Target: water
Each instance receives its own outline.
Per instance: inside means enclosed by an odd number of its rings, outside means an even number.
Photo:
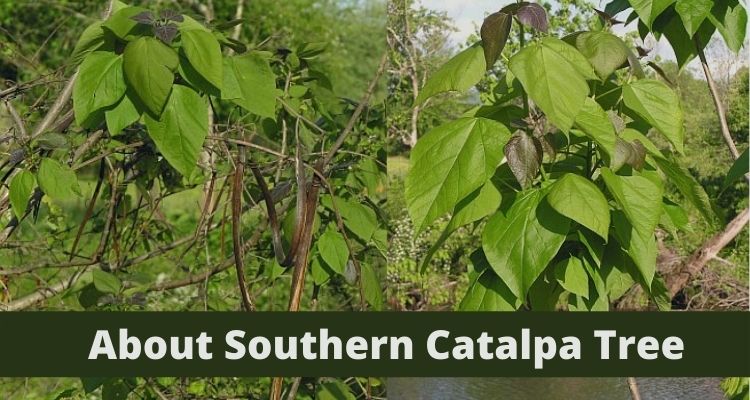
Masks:
[[[632,400],[625,378],[389,378],[388,383],[388,400],[395,400],[528,400]],[[642,400],[723,400],[723,395],[719,387],[720,378],[638,378],[637,380]]]

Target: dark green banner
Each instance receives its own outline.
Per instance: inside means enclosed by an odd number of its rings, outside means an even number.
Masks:
[[[576,376],[750,376],[750,313],[685,313],[681,312],[641,313],[390,313],[275,313],[185,313],[27,312],[23,313],[0,313],[1,376],[435,376]]]

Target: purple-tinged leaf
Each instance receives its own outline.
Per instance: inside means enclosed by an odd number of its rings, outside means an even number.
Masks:
[[[185,21],[183,15],[176,11],[174,10],[169,9],[165,10],[160,11],[160,18],[165,19],[177,22],[181,22]]]
[[[512,23],[512,19],[511,15],[501,11],[490,15],[485,19],[480,30],[480,34],[485,57],[487,71],[494,65],[501,53],[507,41]]]
[[[171,44],[177,33],[179,29],[175,25],[171,24],[166,25],[158,26],[154,28],[155,36],[167,44]]]
[[[131,18],[131,19],[141,24],[149,25],[153,25],[154,21],[154,17],[152,13],[149,11],[144,11],[132,17]]]
[[[504,152],[507,159],[508,165],[522,188],[526,188],[530,186],[539,171],[542,161],[543,150],[540,142],[536,140],[531,136],[522,131],[518,131],[510,139],[505,147]]]
[[[548,32],[548,23],[546,11],[541,5],[534,3],[527,3],[518,8],[517,15],[520,22],[533,28],[538,31],[544,32]]]

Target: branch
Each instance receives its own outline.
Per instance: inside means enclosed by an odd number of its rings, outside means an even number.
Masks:
[[[718,91],[709,68],[706,58],[698,37],[696,35],[695,40],[695,44],[707,82],[708,87],[712,97],[719,119],[722,135],[727,146],[728,147],[733,159],[735,160],[739,157],[739,153],[733,140],[730,133],[723,105],[719,97]]]
[[[677,271],[667,276],[665,282],[671,299],[690,282],[691,278],[699,274],[708,262],[712,259],[747,226],[750,219],[750,211],[746,208],[729,223],[723,231],[715,235],[707,241],[696,251],[689,258]]]
[[[352,115],[343,131],[329,150],[322,162],[322,166],[324,167],[328,165],[351,132],[353,131],[354,125],[365,108],[369,103],[370,98],[374,92],[380,78],[384,71],[388,59],[386,51],[382,57],[378,68],[365,94]]]

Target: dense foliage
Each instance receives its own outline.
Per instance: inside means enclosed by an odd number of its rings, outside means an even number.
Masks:
[[[380,310],[383,306],[382,283],[385,273],[386,235],[380,209],[385,202],[382,93],[378,63],[382,42],[365,49],[340,42],[354,27],[371,30],[361,33],[365,44],[377,43],[371,31],[382,32],[382,3],[336,4],[342,15],[312,6],[307,15],[329,25],[294,33],[294,41],[278,35],[290,26],[267,15],[272,7],[283,16],[292,10],[270,1],[264,9],[255,1],[247,17],[234,19],[236,2],[213,2],[214,9],[195,7],[200,13],[165,8],[153,9],[113,1],[104,20],[92,19],[71,47],[67,35],[54,40],[52,49],[42,52],[31,70],[23,65],[25,44],[7,48],[3,60],[9,80],[3,94],[9,116],[4,135],[3,220],[0,310],[42,309],[89,310]],[[80,388],[64,391],[69,398],[102,387],[103,398],[120,398],[128,393],[152,398],[163,392],[170,396],[246,396],[269,392],[269,379],[164,380],[134,379],[85,380]],[[370,394],[384,390],[376,379],[287,380],[284,390],[299,386],[300,397]],[[39,40],[42,36],[21,21],[11,20],[9,27]],[[341,73],[339,59],[359,59],[356,69]],[[331,20],[348,16],[357,19],[332,32]],[[1,3],[11,15],[31,6]],[[90,4],[75,4],[90,14],[98,11]],[[56,18],[55,10],[45,10],[41,18]],[[57,94],[54,82],[59,79],[64,83]],[[292,28],[305,26],[303,15]]]
[[[671,297],[656,270],[659,247],[656,234],[662,231],[675,232],[689,228],[687,210],[694,207],[708,227],[720,226],[712,201],[699,181],[678,161],[685,150],[685,116],[679,95],[666,81],[646,72],[642,54],[611,32],[615,15],[631,7],[627,1],[612,2],[591,30],[551,34],[544,7],[521,1],[486,17],[480,32],[482,41],[466,48],[433,74],[421,90],[416,105],[437,94],[449,91],[466,92],[484,78],[486,71],[499,75],[490,93],[483,91],[483,104],[467,111],[462,117],[437,127],[421,137],[411,153],[411,167],[406,179],[406,202],[417,234],[447,213],[452,216],[440,239],[466,224],[481,226],[481,248],[471,256],[470,286],[459,308],[469,310],[555,309],[561,304],[572,310],[605,310],[635,284],[639,284],[659,308],[670,308]],[[639,18],[642,34],[666,35],[676,52],[680,66],[698,55],[716,29],[733,50],[738,51],[745,33],[743,24],[734,23],[743,18],[744,10],[740,4],[717,4],[701,13],[677,4],[651,9],[651,2],[638,2],[629,19]],[[518,35],[520,49],[494,68],[509,37]],[[429,250],[421,266],[426,268],[435,249]]]

